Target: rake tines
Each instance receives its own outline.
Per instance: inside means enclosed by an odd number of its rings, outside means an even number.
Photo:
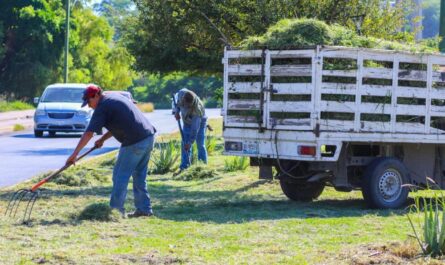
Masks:
[[[26,223],[30,221],[32,210],[35,203],[39,195],[39,191],[33,191],[29,189],[21,189],[17,191],[12,195],[7,207],[5,214],[6,216],[15,217],[17,213],[21,203],[22,202],[27,205],[26,206],[23,218],[23,223]]]
[[[39,187],[41,186],[60,173],[72,165],[74,163],[68,163],[61,168],[47,177],[41,180],[30,189],[21,189],[17,191],[12,195],[7,207],[5,214],[5,216],[15,217],[17,213],[19,207],[22,201],[27,201],[26,207],[24,212],[23,223],[27,223],[30,221],[32,210],[37,199],[39,195]],[[76,161],[78,161],[85,156],[93,151],[98,147],[95,146],[77,158]]]

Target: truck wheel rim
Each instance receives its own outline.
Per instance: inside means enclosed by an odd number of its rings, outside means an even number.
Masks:
[[[402,191],[402,179],[401,175],[397,170],[391,169],[387,169],[382,175],[380,178],[379,185],[379,191],[384,201],[388,202],[392,202],[398,199]]]

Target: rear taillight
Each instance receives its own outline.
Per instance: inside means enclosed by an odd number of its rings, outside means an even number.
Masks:
[[[314,146],[299,146],[298,149],[298,154],[301,155],[315,156],[316,154],[316,147]]]

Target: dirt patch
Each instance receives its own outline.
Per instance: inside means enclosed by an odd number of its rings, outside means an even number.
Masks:
[[[445,257],[435,259],[423,256],[419,247],[415,241],[407,241],[402,243],[397,242],[384,245],[362,245],[357,248],[347,250],[335,258],[337,261],[342,260],[345,264],[364,265],[372,264],[399,265],[418,265],[422,264],[433,265],[445,264]]]

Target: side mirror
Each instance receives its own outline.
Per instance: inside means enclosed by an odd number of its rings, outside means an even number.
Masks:
[[[36,106],[39,102],[40,98],[38,97],[34,97],[34,100],[33,101]]]

